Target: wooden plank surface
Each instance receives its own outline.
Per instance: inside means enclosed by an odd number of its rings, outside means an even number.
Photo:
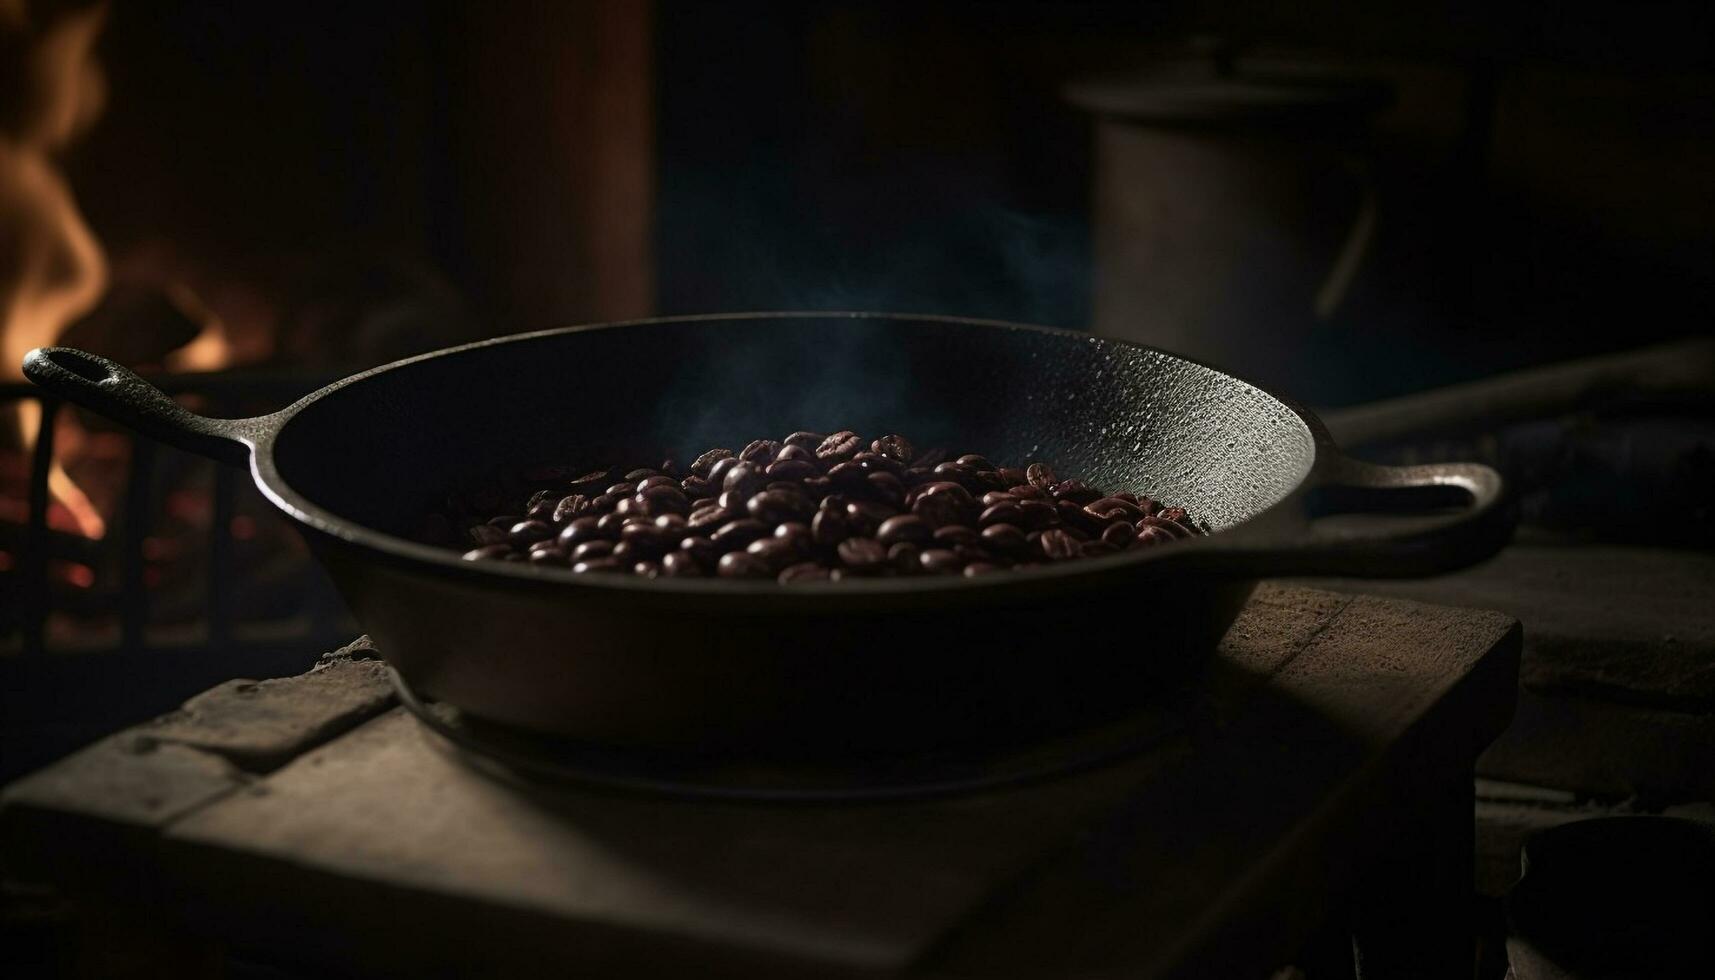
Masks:
[[[186,807],[161,824],[160,865],[191,917],[247,942],[290,945],[308,960],[471,973],[560,962],[588,970],[693,969],[700,975],[873,975],[915,970],[959,976],[1042,969],[1158,976],[1176,963],[1218,963],[1225,939],[1243,940],[1262,956],[1308,932],[1309,920],[1346,881],[1374,835],[1343,837],[1357,821],[1408,803],[1415,783],[1390,780],[1389,765],[1402,759],[1444,778],[1454,777],[1505,720],[1516,663],[1516,625],[1502,616],[1263,586],[1229,635],[1200,694],[1159,708],[1171,736],[1145,755],[1078,777],[936,802],[816,807],[696,804],[565,791],[525,791],[477,775],[402,712],[385,713],[261,776]]]

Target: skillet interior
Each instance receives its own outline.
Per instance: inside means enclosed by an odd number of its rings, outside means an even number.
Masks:
[[[278,474],[295,491],[333,515],[401,537],[452,488],[508,468],[537,463],[597,466],[691,456],[702,449],[805,429],[853,428],[871,437],[898,430],[922,445],[938,444],[1016,464],[1039,456],[1098,486],[1151,491],[1222,528],[1241,522],[1285,496],[1307,473],[1314,459],[1314,441],[1300,417],[1274,397],[1210,368],[1152,350],[1065,332],[966,321],[884,316],[794,315],[693,318],[544,334],[477,346],[380,370],[314,400],[288,421],[273,446]]]

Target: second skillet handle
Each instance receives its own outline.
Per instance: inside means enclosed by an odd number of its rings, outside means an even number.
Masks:
[[[1227,543],[1219,533],[1209,538],[1207,556],[1215,564],[1258,575],[1401,577],[1433,575],[1471,565],[1497,553],[1510,539],[1516,517],[1500,473],[1479,463],[1444,463],[1397,467],[1371,464],[1338,455],[1314,477],[1305,499],[1307,515],[1294,525],[1260,540],[1238,533]],[[1335,529],[1314,526],[1309,517],[1374,512],[1378,519],[1355,528]]]
[[[54,394],[168,444],[233,465],[242,465],[248,460],[256,432],[261,428],[259,419],[213,419],[190,412],[160,390],[120,364],[94,354],[67,347],[49,347],[32,350],[24,358],[23,371],[28,379]]]

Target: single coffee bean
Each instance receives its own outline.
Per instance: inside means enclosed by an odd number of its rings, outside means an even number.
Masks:
[[[1121,549],[1129,547],[1137,535],[1135,529],[1131,524],[1122,521],[1110,524],[1102,533],[1101,540],[1116,548]]]
[[[504,531],[509,530],[511,526],[525,519],[520,515],[501,515],[490,519],[487,523]]]
[[[893,508],[900,506],[907,490],[898,477],[891,472],[877,471],[868,473],[866,480],[870,497]]]
[[[829,577],[829,570],[815,562],[802,562],[788,566],[778,573],[777,581],[782,584],[806,583],[810,582],[827,581]]]
[[[848,460],[864,448],[864,441],[855,433],[848,430],[828,435],[816,449],[817,458],[824,461],[836,460],[841,461]]]
[[[1042,491],[1046,491],[1057,482],[1054,471],[1046,465],[1038,462],[1029,464],[1025,469],[1025,479],[1028,484]]]
[[[1018,504],[1010,499],[995,504],[982,511],[978,519],[978,525],[985,527],[996,523],[1019,524],[1022,519],[1022,513]]]
[[[1050,495],[1057,500],[1070,500],[1083,506],[1103,498],[1103,494],[1099,491],[1078,480],[1066,480],[1058,483],[1050,490]]]
[[[766,481],[764,475],[760,469],[748,463],[740,463],[728,471],[722,483],[723,492],[736,494],[747,500],[752,495],[760,491]]]
[[[731,521],[721,527],[712,534],[710,540],[724,551],[741,550],[753,541],[770,533],[770,527],[755,519],[744,518]]]
[[[745,549],[747,553],[760,559],[773,571],[778,571],[802,559],[803,555],[790,540],[776,537],[766,537],[753,542]]]
[[[512,553],[510,546],[503,544],[489,544],[465,552],[461,557],[468,561],[501,559]]]
[[[640,483],[648,478],[660,475],[658,470],[651,468],[638,468],[625,473],[623,479],[635,484]]]
[[[865,451],[854,455],[851,462],[862,467],[867,473],[888,472],[897,475],[903,472],[905,467],[899,462],[887,456],[878,453]]]
[[[841,542],[837,547],[837,552],[840,559],[849,569],[856,571],[870,571],[877,570],[887,562],[887,552],[880,542],[868,537],[853,537]]]
[[[854,462],[841,462],[829,468],[826,475],[832,486],[845,490],[864,490],[867,486],[868,471]]]
[[[1047,496],[1041,489],[1027,483],[1023,483],[1009,486],[1006,491],[1022,502],[1026,500],[1046,500]]]
[[[526,519],[550,520],[558,495],[554,490],[539,490],[529,498],[525,510]]]
[[[1012,524],[1000,523],[986,526],[980,534],[982,544],[994,553],[1014,557],[1023,555],[1029,549],[1023,530]]]
[[[1175,539],[1188,538],[1192,536],[1189,530],[1177,522],[1158,514],[1144,517],[1137,523],[1140,534],[1145,526],[1151,526],[1162,530]]]
[[[1063,527],[1078,530],[1090,535],[1099,535],[1106,525],[1106,521],[1094,517],[1085,511],[1083,507],[1069,499],[1062,499],[1055,502],[1054,507]]]
[[[528,553],[526,560],[532,564],[551,566],[562,566],[568,563],[568,555],[551,542],[539,542],[537,546],[533,546]]]
[[[707,478],[714,489],[720,490],[727,474],[734,468],[742,464],[736,455],[732,455],[716,461],[710,468]]]
[[[972,561],[963,568],[963,576],[968,577],[975,577],[1003,570],[1003,566],[983,561]]]
[[[1084,506],[1084,511],[1102,522],[1123,521],[1133,523],[1145,516],[1137,504],[1112,496],[1099,499]]]
[[[702,508],[691,512],[687,519],[687,528],[694,532],[710,532],[734,519],[734,512],[728,508],[718,505]]]
[[[933,529],[919,516],[912,514],[902,514],[885,519],[878,527],[876,538],[882,544],[890,547],[898,543],[925,544],[933,535]]]
[[[731,450],[723,448],[715,448],[701,454],[692,462],[690,469],[690,475],[706,479],[710,477],[712,468],[721,460],[733,458],[735,455]]]
[[[769,480],[800,481],[819,475],[820,471],[815,463],[793,459],[775,461],[767,465],[764,471]]]
[[[610,556],[616,545],[614,541],[604,540],[590,540],[577,545],[570,553],[571,560],[575,562]]]
[[[574,563],[571,567],[572,572],[578,574],[605,573],[623,572],[626,568],[613,558],[598,558]]]
[[[1009,487],[1027,483],[1025,472],[1022,468],[1008,467],[1000,467],[996,471],[1004,484]]]
[[[806,431],[797,431],[786,437],[782,442],[786,445],[809,450],[813,453],[822,443],[826,437],[822,434]]]
[[[1019,504],[1019,526],[1027,530],[1045,529],[1059,522],[1059,517],[1056,507],[1041,500],[1022,500]]]
[[[525,520],[515,524],[508,530],[508,540],[515,545],[524,546],[534,542],[552,537],[557,533],[557,528],[546,522],[539,520]]]
[[[622,530],[620,542],[630,544],[633,550],[652,556],[657,556],[671,549],[678,538],[670,532],[657,527],[652,524],[629,525]]]
[[[668,577],[700,577],[704,574],[702,568],[692,556],[685,552],[670,552],[661,559],[661,569],[663,574]]]
[[[851,501],[846,506],[846,518],[852,534],[865,537],[872,536],[877,532],[881,523],[896,513],[894,509],[873,501]]]
[[[712,568],[723,552],[722,547],[708,538],[694,537],[686,537],[680,541],[680,553],[697,562],[704,568]]]
[[[767,564],[760,559],[743,551],[733,551],[721,556],[717,565],[717,573],[721,578],[738,579],[760,579],[772,577],[772,573]]]
[[[1183,508],[1177,507],[1163,507],[1155,515],[1185,527],[1187,521],[1187,513]]]
[[[1050,529],[1043,532],[1038,542],[1038,547],[1043,556],[1052,561],[1061,561],[1076,557],[1079,552],[1079,542],[1063,529]]]
[[[978,471],[992,471],[996,469],[989,460],[979,454],[966,454],[958,457],[956,461],[961,464],[971,467]]]
[[[654,526],[664,531],[671,532],[671,537],[675,541],[684,535],[689,521],[683,516],[676,513],[668,513],[656,517],[653,522]]]
[[[803,480],[801,484],[802,489],[807,495],[817,499],[825,497],[832,490],[832,482],[824,476],[815,476]]]
[[[673,477],[664,475],[655,475],[639,481],[637,487],[637,492],[641,492],[655,486],[666,486],[678,489],[681,481]]]
[[[780,524],[774,529],[773,537],[791,542],[793,546],[803,552],[809,552],[813,546],[810,528],[808,524],[802,521],[790,521]]]
[[[636,490],[636,483],[633,481],[620,481],[609,486],[605,489],[604,493],[617,499],[633,494]]]
[[[599,530],[599,518],[589,516],[573,519],[559,534],[558,541],[562,548],[570,549],[581,543],[603,536],[605,532]]]
[[[739,457],[742,461],[756,465],[761,465],[772,461],[781,447],[781,443],[772,440],[758,439],[747,444],[739,453]]]
[[[635,562],[632,568],[632,573],[637,576],[654,579],[662,573],[662,567],[658,562],[647,560]]]
[[[1151,547],[1172,542],[1175,538],[1173,534],[1161,527],[1153,525],[1142,524],[1138,526],[1136,537],[1132,545],[1133,548]]]
[[[810,524],[811,538],[814,544],[823,547],[833,547],[849,536],[849,525],[842,511],[822,510],[815,515]]]
[[[774,458],[775,462],[801,461],[816,464],[816,459],[813,449],[798,445],[788,444],[782,446]],[[820,471],[819,465],[816,471]]]
[[[556,504],[551,518],[557,523],[564,524],[569,521],[582,516],[589,510],[590,498],[582,494],[572,494],[561,498]]]
[[[888,458],[902,465],[910,463],[915,455],[915,449],[909,440],[898,434],[890,434],[874,441],[871,445],[872,452]]]
[[[936,528],[949,525],[960,524],[970,518],[973,507],[960,499],[957,495],[949,493],[936,493],[919,495],[912,507],[912,512],[932,527]]]
[[[902,541],[888,547],[887,556],[889,562],[895,570],[903,574],[913,574],[922,570],[919,562],[921,550],[918,544]]]
[[[640,489],[634,498],[645,505],[646,512],[657,515],[663,513],[687,514],[689,510],[689,500],[677,485],[670,483],[666,485],[656,485]]]
[[[1014,504],[1018,503],[1018,497],[1006,491],[990,491],[984,493],[980,501],[981,505],[985,508],[991,507],[1001,503],[1009,503]]]
[[[922,552],[919,557],[919,565],[926,572],[933,574],[952,574],[960,572],[966,563],[954,550],[940,548],[934,548]]]
[[[589,494],[599,489],[601,485],[609,482],[613,472],[613,468],[609,468],[586,472],[569,480],[567,487],[570,491]]]
[[[937,480],[916,488],[917,500],[932,496],[944,495],[949,497],[966,507],[974,505],[975,499],[963,485],[955,481]],[[946,465],[959,465],[957,464],[942,464]]]
[[[747,503],[747,511],[752,518],[770,526],[808,516],[810,509],[809,503],[805,498],[780,490],[768,490],[752,496]]]

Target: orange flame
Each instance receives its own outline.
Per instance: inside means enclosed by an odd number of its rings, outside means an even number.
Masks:
[[[0,365],[0,371],[16,373],[27,350],[54,342],[69,323],[92,308],[105,290],[108,269],[102,248],[80,213],[70,188],[58,169],[53,156],[93,122],[105,100],[105,81],[93,58],[93,46],[105,19],[105,4],[69,13],[46,25],[33,23],[24,0],[0,0],[0,40],[6,48],[22,47],[17,94],[23,101],[0,127]],[[48,475],[51,494],[71,515],[79,531],[89,537],[101,537],[106,530],[100,513],[57,461]],[[34,444],[41,416],[39,406],[29,401],[18,405],[15,422],[25,449]]]

